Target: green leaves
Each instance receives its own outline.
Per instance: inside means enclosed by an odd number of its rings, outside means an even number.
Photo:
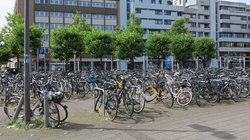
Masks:
[[[214,56],[215,58],[216,52],[215,43],[211,38],[207,37],[198,37],[197,39],[196,37],[194,44],[195,50],[193,54],[193,55],[197,57],[203,61],[203,64],[206,64],[204,63],[210,61]]]
[[[179,34],[172,36],[171,41],[171,51],[177,61],[181,61],[182,62],[188,59],[192,58],[192,54],[194,50],[193,45],[193,40],[194,42],[192,35],[190,34],[180,33],[182,34]]]
[[[101,58],[105,55],[112,55],[115,48],[114,47],[114,40],[112,34],[108,32],[101,31],[94,29],[93,30],[87,33],[86,36],[85,41],[86,39],[86,49],[87,53],[88,53],[92,56],[96,58]]]
[[[63,60],[68,60],[72,58],[73,58],[74,52],[81,51],[81,49],[83,42],[83,38],[82,34],[73,28],[67,27],[59,27],[52,32],[51,39],[51,56],[58,59]]]

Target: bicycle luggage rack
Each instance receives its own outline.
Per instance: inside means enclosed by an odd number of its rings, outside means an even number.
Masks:
[[[104,106],[105,102],[105,96],[106,94],[104,89],[103,88],[95,87],[95,90],[102,92],[103,92],[103,107],[104,117],[105,115],[105,104]],[[93,94],[94,102],[94,106],[95,106],[96,101],[96,97],[94,96],[97,94]],[[95,111],[95,107],[94,107],[94,111]]]

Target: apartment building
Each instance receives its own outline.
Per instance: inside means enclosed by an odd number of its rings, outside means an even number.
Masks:
[[[230,63],[236,66],[243,66],[243,61],[246,62],[247,66],[250,67],[249,59],[250,55],[250,5],[246,5],[245,3],[239,3],[226,1],[216,0],[134,0],[130,2],[130,12],[136,13],[136,17],[140,18],[142,27],[145,31],[145,38],[151,33],[170,29],[174,21],[180,18],[187,17],[192,21],[186,25],[194,37],[205,36],[209,36],[215,40],[216,44],[217,54],[217,58],[220,62],[219,63],[220,67],[226,67]]]
[[[75,15],[76,11],[80,12],[80,16],[85,19],[87,24],[99,30],[108,31],[113,31],[120,23],[119,8],[120,4],[119,0],[30,0],[29,7],[30,11],[29,15],[30,19],[30,24],[35,24],[40,27],[46,28],[45,34],[43,38],[43,48],[45,48],[45,58],[37,58],[33,58],[33,66],[37,65],[37,59],[40,63],[40,65],[38,62],[39,69],[53,69],[57,66],[64,65],[58,60],[50,59],[48,55],[50,44],[50,35],[52,31],[56,28],[67,25],[73,22],[72,17],[76,16]],[[19,13],[23,15],[24,11],[24,0],[16,0],[14,11],[15,13]],[[83,60],[86,65],[93,68],[99,60],[89,57],[85,57],[87,58]],[[44,59],[46,60],[46,65],[42,64]],[[63,66],[59,67],[63,69]]]

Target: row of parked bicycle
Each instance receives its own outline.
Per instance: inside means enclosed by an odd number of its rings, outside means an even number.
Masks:
[[[219,102],[223,99],[232,100],[237,102],[242,98],[248,97],[250,93],[250,78],[247,72],[242,70],[230,71],[216,69],[192,70],[186,69],[176,72],[171,72],[163,70],[159,70],[143,72],[124,72],[120,71],[108,72],[87,72],[62,74],[64,73],[51,74],[33,73],[31,80],[31,89],[32,101],[38,105],[32,105],[32,113],[35,117],[43,115],[43,93],[54,93],[50,102],[50,118],[54,127],[59,125],[68,117],[67,106],[61,104],[62,99],[67,100],[73,98],[82,98],[89,94],[94,98],[94,109],[97,113],[103,108],[109,119],[114,120],[117,116],[119,110],[124,110],[127,116],[131,117],[135,113],[139,113],[143,111],[146,102],[156,101],[161,102],[167,107],[171,108],[174,104],[175,100],[179,106],[187,106],[192,100],[200,107],[202,100],[211,103]],[[14,118],[15,111],[23,95],[23,74],[12,75],[4,74],[1,79],[1,97],[5,104],[5,112],[10,119]],[[22,113],[19,117],[23,117]]]

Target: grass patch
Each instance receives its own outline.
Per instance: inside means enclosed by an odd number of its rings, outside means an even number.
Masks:
[[[32,120],[28,123],[24,122],[26,121],[20,120],[12,120],[8,122],[7,123],[8,126],[14,126],[16,128],[24,129],[26,130],[38,128],[42,128],[44,125],[44,121],[40,119],[35,119],[37,120]]]

